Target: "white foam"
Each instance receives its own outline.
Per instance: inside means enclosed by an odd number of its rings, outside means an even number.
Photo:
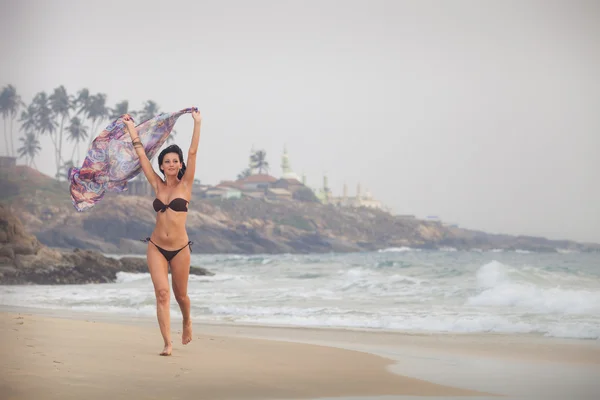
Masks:
[[[448,252],[456,252],[457,250],[456,248],[452,247],[441,247],[440,246],[439,251]]]
[[[283,325],[385,329],[414,331],[532,333],[562,337],[596,339],[600,336],[600,282],[599,273],[589,255],[545,255],[540,257],[510,252],[499,254],[471,252],[415,251],[409,248],[389,248],[375,253],[311,255],[225,256],[194,255],[193,265],[202,265],[215,272],[214,276],[191,275],[188,290],[192,303],[192,311],[198,318]],[[115,284],[36,286],[0,286],[0,304],[91,311],[104,311],[135,315],[155,315],[155,300],[153,287],[149,273],[137,274],[119,272]],[[177,311],[177,304],[173,299],[172,308]]]
[[[258,307],[260,308],[211,308],[214,319],[226,319],[230,321],[266,324],[312,327],[360,328],[381,329],[396,331],[431,332],[460,333],[536,333],[554,337],[589,339],[600,339],[600,330],[591,323],[584,327],[578,326],[550,326],[513,320],[499,316],[487,315],[471,316],[467,315],[457,316],[437,316],[433,315],[425,316],[400,316],[388,315],[375,318],[355,312],[332,313],[333,310],[320,308],[300,309]]]
[[[411,249],[413,248],[402,246],[404,247],[392,247],[378,250],[378,252],[382,253],[393,252],[406,252],[413,251],[416,249]]]
[[[468,298],[466,304],[474,306],[501,307],[510,307],[519,308],[524,311],[538,313],[587,314],[593,314],[600,315],[600,290],[567,289],[556,285],[545,287],[525,280],[515,281],[509,275],[512,269],[496,261],[492,261],[480,268],[477,272],[477,287],[483,290],[479,293]],[[522,278],[527,277],[531,279],[545,275],[545,271],[541,273],[529,267],[529,274],[535,277],[525,276],[520,270],[512,274]],[[537,279],[538,283],[543,280]]]
[[[507,280],[506,268],[503,264],[495,260],[482,266],[477,272],[476,276],[477,282],[477,286],[481,288],[492,288],[503,282]]]
[[[151,277],[149,273],[135,273],[121,272],[117,272],[116,277],[116,283],[124,283],[136,281],[140,280],[144,280],[151,279]]]

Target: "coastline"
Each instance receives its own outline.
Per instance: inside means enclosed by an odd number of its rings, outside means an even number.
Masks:
[[[547,338],[532,335],[407,333],[321,328],[305,328],[196,322],[192,344],[184,347],[177,342],[180,319],[172,315],[174,350],[172,358],[157,356],[162,344],[155,318],[131,317],[97,313],[0,306],[0,324],[3,334],[2,358],[7,360],[2,368],[2,387],[11,399],[31,398],[27,394],[44,393],[44,398],[77,398],[85,392],[88,398],[122,397],[135,398],[162,398],[166,396],[202,398],[262,399],[373,398],[390,399],[423,396],[485,398],[506,397],[591,399],[600,389],[597,377],[600,372],[600,341]],[[24,384],[36,381],[34,386]]]

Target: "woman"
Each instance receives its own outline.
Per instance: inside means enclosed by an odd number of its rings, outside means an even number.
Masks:
[[[182,150],[176,145],[169,146],[160,153],[158,159],[159,167],[164,179],[155,172],[145,152],[132,119],[128,114],[124,116],[124,121],[141,164],[142,169],[156,196],[152,206],[157,213],[155,229],[148,240],[147,261],[155,292],[157,307],[157,318],[164,341],[164,348],[159,355],[166,356],[171,355],[172,347],[170,328],[170,295],[168,277],[168,269],[170,264],[171,270],[173,292],[181,310],[183,318],[182,344],[187,345],[192,339],[192,323],[190,313],[190,300],[187,293],[191,248],[185,225],[195,172],[197,151],[200,137],[201,113],[196,110],[191,112],[194,120],[193,136],[188,154],[187,167],[184,162]]]

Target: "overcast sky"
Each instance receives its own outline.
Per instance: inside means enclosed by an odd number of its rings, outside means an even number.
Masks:
[[[202,110],[203,122],[197,177],[209,185],[234,177],[246,167],[251,146],[266,150],[272,174],[279,177],[282,148],[287,145],[293,170],[306,174],[309,186],[320,186],[325,172],[335,195],[340,195],[345,182],[352,196],[358,183],[399,214],[434,215],[464,227],[502,233],[539,235],[600,243],[600,1],[504,1],[284,1],[50,1],[2,0],[0,19],[0,85],[13,84],[27,104],[39,90],[49,92],[61,84],[72,94],[83,88],[107,94],[109,106],[126,99],[138,110],[147,99],[155,100],[164,112],[196,105]],[[184,115],[177,124],[177,142],[187,151],[192,131],[191,115]],[[49,153],[36,160],[39,168],[54,173],[53,157]],[[50,149],[48,138],[41,143]]]

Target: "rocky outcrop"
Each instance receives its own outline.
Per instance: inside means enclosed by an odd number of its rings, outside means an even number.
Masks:
[[[97,251],[76,249],[67,251],[50,248],[40,243],[36,238],[25,230],[22,223],[11,211],[8,207],[0,205],[0,284],[70,284],[103,283],[114,282],[118,271],[136,273],[147,272],[146,259],[137,257],[126,257],[119,259],[107,257]],[[189,273],[199,275],[214,275],[203,268],[192,267]]]
[[[558,248],[579,251],[600,251],[600,246],[596,245],[523,236],[498,235],[458,228],[448,227],[438,222],[396,217],[384,211],[365,209],[343,209],[326,205],[285,201],[273,202],[256,199],[218,201],[194,199],[189,206],[187,228],[194,253],[274,254],[289,253],[358,252],[394,247],[409,247],[427,249],[450,247],[458,249],[482,249],[526,250],[541,252],[556,252]],[[46,224],[36,235],[44,244],[55,247],[96,249],[103,252],[126,254],[145,253],[145,248],[139,240],[151,234],[156,216],[151,210],[149,198],[121,195],[108,196],[91,211],[71,217],[69,223]]]
[[[559,249],[584,252],[589,251],[600,252],[600,245],[546,239],[539,237],[490,234],[484,232],[446,226],[441,223],[397,216],[380,210],[343,208],[311,202],[293,201],[274,201],[245,198],[238,200],[211,200],[192,198],[187,217],[187,227],[194,253],[222,253],[248,254],[348,252],[369,251],[393,247],[410,247],[428,249],[451,247],[458,249],[481,249],[526,250],[540,252],[555,252]],[[0,187],[16,186],[18,190],[9,193],[12,197],[5,199],[3,191],[0,200],[10,204],[29,232],[35,235],[44,246],[71,250],[77,248],[115,254],[144,254],[146,247],[139,240],[151,235],[157,217],[151,205],[152,198],[109,193],[91,210],[78,214],[70,202],[67,185],[22,166],[9,173],[0,174]]]

